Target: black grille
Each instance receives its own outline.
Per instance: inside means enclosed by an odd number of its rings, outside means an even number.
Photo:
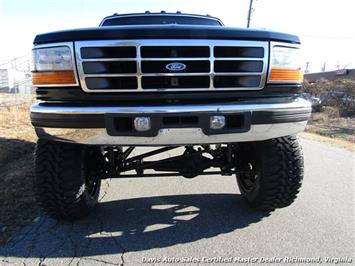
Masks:
[[[145,89],[172,89],[177,88],[181,89],[200,88],[209,88],[210,84],[210,80],[209,76],[184,76],[172,77],[166,76],[168,77],[142,77],[142,88]]]
[[[85,74],[136,74],[137,72],[137,63],[134,61],[125,62],[123,61],[116,61],[114,62],[84,62],[83,65],[83,69]]]
[[[208,58],[210,55],[210,50],[208,46],[156,46],[152,47],[148,46],[150,47],[142,47],[141,50],[141,57],[144,58],[179,58],[184,57],[195,58],[202,57]]]
[[[167,91],[190,90],[214,90],[233,89],[237,90],[250,89],[261,89],[265,81],[268,46],[266,42],[220,41],[206,40],[210,45],[184,45],[184,43],[194,43],[194,40],[147,40],[148,45],[141,41],[132,41],[123,41],[122,47],[118,41],[100,41],[91,46],[90,42],[76,42],[76,49],[81,52],[78,64],[78,70],[84,90],[91,92],[132,91]]]
[[[190,125],[190,126],[194,125],[198,125],[198,117],[196,116],[165,116],[167,117],[163,117],[162,122],[163,126],[177,126]]]
[[[84,59],[105,58],[135,58],[136,56],[136,47],[84,47],[86,48],[81,48],[81,57]]]
[[[224,88],[243,87],[257,87],[260,83],[260,76],[216,76],[214,79],[214,87],[219,88]]]
[[[143,61],[141,64],[142,73],[172,73],[173,71],[168,69],[167,66],[171,63],[175,63],[175,61]],[[185,68],[185,69],[178,71],[178,73],[209,73],[210,71],[210,61],[177,61],[180,63],[184,64]]]
[[[223,57],[230,57],[235,58],[239,57],[243,58],[247,57],[252,58],[263,58],[264,56],[264,49],[260,47],[227,47],[219,46],[214,48],[214,55],[216,58]]]
[[[237,72],[261,72],[263,68],[263,62],[261,61],[235,61],[229,60],[227,61],[215,61],[214,67],[214,71],[217,72],[224,72],[228,73]]]
[[[128,89],[132,90],[137,88],[137,78],[135,77],[92,77],[90,78],[86,78],[85,80],[86,84],[89,89],[95,89],[114,90],[123,90]]]

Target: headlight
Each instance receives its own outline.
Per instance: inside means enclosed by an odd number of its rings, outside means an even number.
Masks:
[[[76,80],[74,63],[71,46],[69,45],[59,45],[54,47],[35,47],[32,51],[32,81],[33,85],[38,86],[68,86],[77,85],[77,80]]]
[[[303,80],[303,73],[301,70],[301,58],[300,49],[295,46],[289,46],[281,44],[272,44],[271,56],[270,65],[269,82],[274,83],[285,83],[283,82],[291,83],[301,83]]]

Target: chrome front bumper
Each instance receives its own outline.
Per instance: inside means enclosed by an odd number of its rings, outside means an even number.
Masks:
[[[308,101],[299,98],[287,103],[271,103],[249,104],[241,103],[218,105],[214,105],[146,106],[124,107],[106,107],[102,106],[68,107],[56,105],[52,105],[36,104],[31,107],[31,115],[32,123],[39,138],[67,142],[94,145],[121,145],[144,146],[154,146],[228,143],[234,142],[257,141],[270,139],[298,133],[304,130],[311,112],[311,105]],[[137,116],[142,115],[147,115],[182,114],[192,114],[197,116],[208,113],[217,114],[221,115],[226,114],[250,113],[252,119],[247,131],[245,132],[232,133],[206,134],[202,128],[195,127],[187,128],[158,128],[156,136],[115,136],[109,135],[104,123],[106,114],[117,114]],[[90,115],[95,117],[95,121],[100,120],[97,125],[93,125],[85,126],[85,122]],[[58,117],[70,118],[68,123],[59,122]]]

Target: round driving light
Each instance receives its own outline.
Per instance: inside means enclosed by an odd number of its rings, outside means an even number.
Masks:
[[[222,129],[225,125],[225,116],[211,116],[210,119],[210,128],[213,129]]]
[[[136,117],[134,120],[134,127],[137,131],[142,132],[147,131],[151,129],[151,122],[150,117]]]

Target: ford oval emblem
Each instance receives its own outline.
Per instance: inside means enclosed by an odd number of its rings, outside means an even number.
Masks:
[[[171,63],[170,63],[166,65],[166,69],[172,71],[181,71],[185,69],[186,69],[186,65],[182,63],[177,62],[173,62]]]

